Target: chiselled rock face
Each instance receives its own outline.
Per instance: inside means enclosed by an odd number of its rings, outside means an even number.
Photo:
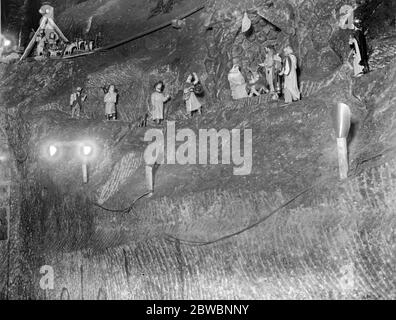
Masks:
[[[394,299],[395,159],[396,34],[393,3],[373,0],[200,0],[52,0],[56,23],[70,41],[78,38],[97,39],[106,50],[74,59],[34,61],[27,59],[19,64],[0,64],[0,298],[77,299],[328,299],[373,298]],[[241,130],[240,140],[251,144],[241,155],[251,154],[252,165],[248,175],[234,175],[236,164],[162,164],[155,168],[155,193],[148,197],[144,154],[150,141],[144,138],[151,129],[164,137],[168,149],[167,133],[187,129],[190,136],[199,137],[201,129]],[[233,101],[229,71],[238,64],[236,83],[251,85],[265,59],[266,47],[279,54],[286,46],[292,47],[298,63],[298,84],[303,100],[289,104],[266,95]],[[363,21],[369,46],[369,61],[371,72],[360,78],[353,78],[349,41],[351,31],[340,27],[344,6],[357,6],[355,15]],[[31,0],[3,4],[5,34],[26,46],[32,28],[38,27],[40,2]],[[350,174],[348,181],[339,182],[336,138],[331,117],[334,106],[341,102],[347,104],[353,113],[348,145]],[[197,73],[202,85],[203,114],[190,118],[182,97],[186,81],[193,71]],[[154,85],[161,79],[165,84],[164,93],[172,96],[165,109],[166,122],[158,127],[146,120]],[[118,93],[118,121],[104,121],[104,87],[114,85]],[[87,96],[81,118],[70,118],[70,94],[80,87]],[[40,267],[51,266],[56,274],[55,289],[45,291],[40,286]],[[80,141],[90,141],[96,156],[85,164],[78,153]],[[183,155],[184,140],[178,139],[173,148]],[[231,135],[214,149],[221,150],[233,142]],[[56,146],[59,153],[52,159],[48,154],[49,146]],[[250,29],[242,33],[248,17]],[[85,168],[89,182],[83,181]]]
[[[352,0],[305,0],[255,1],[223,0],[191,1],[160,0],[142,1],[110,0],[102,2],[90,0],[76,1],[52,1],[55,11],[56,19],[60,27],[71,40],[81,36],[94,38],[100,33],[102,45],[111,44],[129,37],[142,31],[150,29],[202,5],[206,7],[194,18],[195,22],[172,34],[167,33],[138,40],[130,50],[125,49],[125,54],[142,50],[152,54],[156,52],[166,53],[183,52],[186,62],[179,61],[179,77],[184,77],[189,67],[200,69],[207,86],[215,98],[222,96],[227,88],[226,75],[233,64],[239,63],[243,69],[254,68],[263,60],[265,46],[272,46],[278,51],[288,44],[292,46],[297,56],[302,78],[323,78],[329,75],[343,63],[349,52],[348,39],[350,32],[338,27],[344,15],[346,6],[357,7],[356,16],[370,23],[370,29],[373,33],[386,32],[394,22],[392,14],[392,4],[380,4],[373,0],[358,1]],[[19,23],[12,14],[27,12],[29,17],[38,10],[39,4],[31,0],[25,7],[17,2],[8,9],[11,25]],[[252,28],[246,33],[241,33],[241,26],[245,11],[252,23]],[[21,33],[24,41],[30,30]],[[186,39],[193,37],[193,43],[187,43]],[[14,34],[20,31],[18,27],[13,27]],[[166,63],[173,64],[170,56]]]

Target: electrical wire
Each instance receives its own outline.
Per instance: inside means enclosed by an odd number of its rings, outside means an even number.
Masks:
[[[305,189],[294,196],[289,200],[271,212],[271,213],[246,227],[238,231],[211,241],[195,241],[178,238],[169,234],[165,234],[165,240],[169,242],[182,244],[187,246],[200,247],[211,245],[234,237],[244,233],[262,224],[281,211],[318,186],[336,179],[332,177],[323,179]],[[127,214],[132,211],[136,216],[137,214],[134,208],[137,202],[152,193],[150,192],[146,192],[135,200],[133,202],[128,208],[122,209],[110,209],[96,203],[89,201],[92,205],[108,212]],[[379,154],[376,155],[364,160],[360,161],[356,167],[344,182],[348,181],[358,176],[357,172],[361,165],[368,162],[383,156],[385,152],[396,150],[396,146],[392,148],[389,148]],[[164,124],[164,130],[166,133],[166,128]],[[374,165],[371,169],[376,167]]]
[[[149,191],[148,191],[133,201],[133,203],[128,207],[124,209],[113,209],[107,208],[94,202],[90,200],[89,201],[90,204],[96,207],[106,211],[109,212],[114,213],[129,214],[132,210],[134,214],[137,215],[137,214],[134,209],[135,206],[138,201],[151,194],[153,192]],[[167,128],[164,121],[163,127],[162,125],[164,132],[165,130],[165,136],[166,134]],[[90,198],[88,197],[87,197],[88,199]]]
[[[200,247],[201,246],[205,246],[217,243],[223,241],[241,234],[256,227],[265,222],[283,209],[287,207],[301,197],[325,181],[331,179],[326,179],[319,182],[305,189],[277,208],[268,215],[260,219],[254,223],[244,228],[239,231],[233,233],[211,241],[193,241],[181,239],[175,237],[170,235],[165,236],[166,240],[173,242],[180,242],[181,244]]]
[[[274,210],[268,215],[264,217],[244,228],[238,231],[228,235],[209,241],[194,241],[182,239],[176,237],[165,233],[165,240],[169,242],[182,244],[187,246],[194,247],[201,247],[215,244],[222,241],[229,239],[244,233],[260,225],[265,222],[283,209],[284,209],[310,191],[317,187],[323,183],[328,182],[336,178],[326,178],[305,189],[280,206]],[[358,176],[358,174],[356,173],[359,166],[351,173],[346,180],[343,180],[343,182],[349,181]],[[381,153],[361,162],[361,163],[365,163],[382,156],[384,152]],[[390,148],[385,151],[391,151],[396,149],[396,148]],[[369,168],[372,169],[380,166],[373,166]]]
[[[110,50],[123,45],[130,42],[146,36],[166,28],[172,25],[172,22],[167,22],[152,28],[120,41],[100,48],[95,49],[92,51],[69,56],[62,57],[62,59],[71,59],[83,56],[91,55],[91,54],[103,52],[107,52]],[[188,12],[175,19],[177,20],[181,20],[186,18],[204,9],[206,5],[201,5],[196,7]]]
[[[128,207],[124,209],[110,209],[96,203],[90,200],[89,201],[92,205],[103,210],[114,213],[118,213],[127,214],[131,212],[132,211],[136,216],[136,213],[134,209],[134,207],[138,201],[147,196],[150,194],[151,194],[151,192],[147,192],[145,193],[133,201],[133,203]]]

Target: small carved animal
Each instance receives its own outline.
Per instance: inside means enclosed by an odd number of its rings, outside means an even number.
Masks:
[[[258,96],[264,93],[268,93],[269,92],[265,79],[261,76],[259,72],[257,72],[251,71],[252,75],[249,82],[250,92],[250,96],[254,96],[254,95]]]
[[[65,50],[65,55],[71,55],[73,54],[76,49],[77,51],[77,43],[75,42],[68,44]]]
[[[81,41],[78,41],[78,50],[82,51],[86,51],[88,48],[87,41],[83,40],[79,40]]]
[[[50,53],[50,57],[59,57],[57,56],[61,55],[61,51],[57,50],[51,50],[50,48],[49,53]]]

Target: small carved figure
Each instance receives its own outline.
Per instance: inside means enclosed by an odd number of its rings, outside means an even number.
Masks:
[[[57,46],[57,42],[58,44],[59,37],[55,32],[51,32],[49,36],[49,37],[48,43],[50,48],[51,49],[53,50],[58,49]]]
[[[282,70],[282,59],[279,54],[280,53],[276,53],[275,55],[274,53],[274,77],[275,89],[279,96],[281,94],[282,88],[281,78],[280,74]]]
[[[350,55],[353,55],[353,60],[354,76],[359,77],[368,72],[369,72],[367,45],[364,33],[362,29],[360,20],[355,20],[355,31],[353,35],[350,35],[349,42],[351,49]]]
[[[73,119],[75,115],[78,119],[80,117],[80,113],[83,112],[84,112],[83,106],[83,102],[85,102],[87,98],[87,96],[82,94],[83,89],[80,87],[78,87],[75,93],[72,93],[70,97],[70,106],[72,111],[71,112],[71,116]]]
[[[116,106],[118,98],[118,95],[115,89],[115,85],[110,85],[108,92],[106,93],[104,98],[105,106],[105,111],[106,119],[109,120],[117,120],[117,113]]]
[[[45,32],[44,30],[40,30],[39,34],[36,38],[37,46],[37,56],[44,56],[45,54],[45,50],[47,39],[46,41]]]
[[[351,35],[350,34],[349,43],[350,47],[352,48],[348,58],[352,55],[353,55],[353,63],[354,75],[355,77],[359,77],[363,75],[364,67],[361,63],[362,59],[357,39]]]
[[[344,5],[340,8],[340,12],[339,25],[341,29],[354,29],[354,23],[353,25],[354,17],[354,12],[357,7],[357,5],[356,5],[353,7],[349,5]]]
[[[301,96],[300,91],[298,87],[297,74],[297,59],[293,52],[292,48],[288,45],[284,50],[285,59],[283,65],[283,69],[280,75],[284,75],[284,95],[286,103],[290,103],[297,100],[300,100]]]
[[[202,112],[202,105],[200,101],[198,99],[195,93],[195,89],[196,87],[199,83],[200,82],[198,77],[196,73],[195,72],[192,74],[190,74],[185,84],[183,94],[183,98],[185,102],[187,111],[187,113],[191,115],[191,118],[193,115],[197,110],[200,115]]]
[[[160,81],[155,84],[154,89],[155,91],[152,93],[151,98],[151,104],[149,110],[150,115],[151,114],[152,118],[157,124],[161,124],[161,123],[164,119],[164,103],[168,102],[170,98],[169,94],[165,96],[163,92],[165,88],[164,82]]]
[[[250,70],[251,74],[251,76],[249,82],[249,89],[250,87],[249,97],[258,96],[270,92],[267,88],[266,82],[263,78],[258,71],[254,71]]]
[[[265,60],[263,64],[260,64],[261,67],[262,65],[265,69],[266,75],[266,79],[270,89],[270,93],[275,92],[274,81],[274,69],[275,65],[274,56],[274,50],[271,48],[265,48],[266,54]]]
[[[60,55],[61,53],[58,46],[59,38],[59,37],[55,32],[51,32],[49,36],[48,45],[49,56],[52,57],[56,57]]]
[[[228,79],[230,84],[230,86],[232,93],[232,98],[236,100],[248,97],[248,94],[246,88],[246,82],[244,77],[241,72],[240,67],[240,66],[236,64],[233,67],[230,71],[228,75]]]

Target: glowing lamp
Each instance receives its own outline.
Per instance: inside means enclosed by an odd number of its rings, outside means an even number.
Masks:
[[[94,149],[90,146],[87,145],[83,146],[82,151],[82,152],[84,156],[88,156],[92,154],[93,150]]]
[[[95,151],[96,149],[95,144],[88,141],[84,141],[77,143],[77,155],[84,161],[90,160],[95,157]]]
[[[5,47],[9,47],[11,45],[11,41],[7,39],[6,40],[5,38],[3,43]]]
[[[53,157],[57,154],[58,150],[56,146],[52,145],[49,147],[49,153],[51,157]]]
[[[42,154],[44,158],[48,161],[52,162],[56,162],[60,160],[63,154],[63,147],[61,143],[53,141],[47,143],[42,146]]]
[[[54,162],[60,161],[65,154],[65,150],[69,150],[71,148],[75,150],[74,157],[79,160],[82,164],[82,169],[83,179],[84,183],[88,183],[88,162],[96,157],[98,153],[98,149],[95,143],[91,141],[84,140],[82,141],[73,141],[69,142],[53,141],[46,143],[42,146],[42,154],[47,161]],[[1,162],[1,156],[0,159]]]

